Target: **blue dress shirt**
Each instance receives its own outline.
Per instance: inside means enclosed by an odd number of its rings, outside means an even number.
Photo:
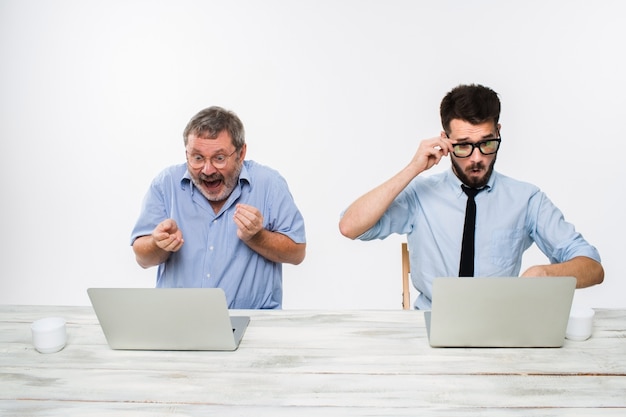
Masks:
[[[534,185],[512,179],[494,171],[485,190],[475,197],[477,209],[475,243],[475,276],[517,276],[520,272],[523,254],[534,242],[552,263],[560,263],[578,256],[586,256],[600,262],[599,252],[586,241],[571,223],[566,222],[560,210]],[[410,250],[411,278],[414,285],[421,293],[415,303],[418,309],[429,309],[431,305],[433,277],[458,277],[462,237],[467,197],[462,190],[460,181],[451,169],[428,177],[418,176],[401,192],[376,225],[358,238],[362,240],[383,239],[393,233],[406,234]]]
[[[177,165],[165,169],[154,179],[145,197],[141,213],[131,235],[131,245],[139,236],[150,235],[159,223],[168,218],[174,219],[182,233],[184,243],[180,250],[171,254],[167,261],[158,266],[156,287],[218,287],[224,289],[229,309],[273,309],[282,307],[282,264],[269,261],[252,250],[238,238],[236,225],[233,219],[237,202],[255,206],[263,215],[265,229],[283,234],[297,243],[305,243],[305,231],[303,218],[295,204],[284,178],[274,170],[254,162],[245,160],[243,165],[238,184],[220,211],[216,214],[208,201],[191,181],[186,164]]]

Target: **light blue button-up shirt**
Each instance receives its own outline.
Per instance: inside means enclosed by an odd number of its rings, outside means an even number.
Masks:
[[[477,208],[475,242],[475,276],[517,276],[520,272],[523,254],[534,242],[552,263],[560,263],[578,256],[587,256],[600,262],[599,252],[586,241],[571,223],[566,222],[560,210],[534,185],[512,179],[494,171],[485,190],[479,193],[475,199]],[[362,240],[383,239],[393,233],[406,234],[410,251],[411,277],[413,284],[421,293],[415,303],[418,309],[429,309],[431,305],[433,278],[438,277],[458,277],[463,229],[467,197],[462,190],[460,181],[451,169],[428,177],[418,176],[401,192],[376,225],[358,238]]]
[[[174,219],[183,235],[184,243],[180,250],[171,254],[166,262],[158,266],[156,287],[219,287],[225,291],[229,309],[263,309],[282,308],[282,264],[269,261],[252,250],[238,238],[236,225],[233,219],[237,202],[255,206],[263,214],[265,229],[286,235],[297,243],[305,243],[305,231],[303,218],[295,204],[286,182],[276,171],[252,161],[244,161],[238,184],[220,211],[216,214],[208,201],[192,182],[185,164],[173,166],[165,169],[154,179],[144,199],[142,211],[131,234],[131,245],[139,236],[150,235],[159,223],[168,218]]]

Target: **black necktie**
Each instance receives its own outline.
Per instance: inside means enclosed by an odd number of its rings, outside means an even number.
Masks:
[[[462,188],[468,198],[466,208],[465,222],[464,226],[462,244],[459,272],[459,277],[470,277],[474,276],[475,230],[476,210],[475,197],[482,189],[469,188],[463,185]]]

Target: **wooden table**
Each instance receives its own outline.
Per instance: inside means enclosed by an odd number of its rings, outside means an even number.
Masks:
[[[626,310],[596,310],[593,338],[583,342],[566,341],[563,348],[529,349],[435,349],[428,346],[423,314],[418,311],[234,311],[251,316],[251,322],[238,351],[232,352],[113,351],[109,348],[91,307],[0,306],[0,416],[291,416],[308,415],[331,416],[574,416],[626,416]],[[31,345],[30,322],[48,316],[63,316],[68,322],[68,344],[61,352],[41,355]]]

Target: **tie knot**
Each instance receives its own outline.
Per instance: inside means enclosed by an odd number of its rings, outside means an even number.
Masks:
[[[477,194],[483,190],[484,188],[477,189],[475,188],[471,188],[464,185],[462,185],[462,189],[466,195],[470,198],[474,198]]]

